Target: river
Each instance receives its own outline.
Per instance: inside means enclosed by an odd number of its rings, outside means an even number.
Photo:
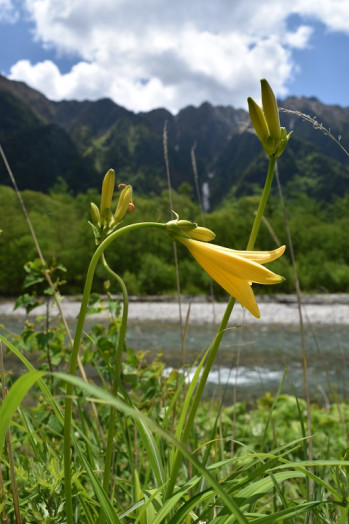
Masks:
[[[269,297],[257,297],[261,313],[261,319],[256,319],[237,304],[233,312],[213,369],[210,375],[206,392],[210,395],[219,388],[220,394],[225,388],[227,402],[235,394],[239,400],[249,399],[267,392],[276,393],[286,367],[288,371],[282,391],[292,393],[295,389],[300,396],[304,397],[304,379],[302,361],[302,339],[300,330],[298,302],[295,296],[274,295]],[[302,309],[310,391],[313,399],[323,404],[333,399],[349,399],[349,393],[347,384],[349,347],[349,295],[307,295],[302,298]],[[161,351],[168,370],[182,366],[181,341],[178,302],[171,300],[130,300],[127,345],[137,350],[149,350],[149,358],[153,358]],[[192,365],[212,341],[227,303],[212,303],[198,299],[192,301],[183,297],[181,307],[183,321],[189,319],[184,348],[184,361],[187,366]],[[25,319],[25,310],[13,310],[13,300],[0,300],[0,323],[10,330],[20,332]],[[79,308],[79,301],[67,297],[61,304],[69,325],[74,327]],[[89,316],[88,324],[106,321],[105,314]],[[39,308],[30,315],[31,320],[40,314],[45,314],[45,308]],[[54,306],[50,313],[53,317],[57,312]]]

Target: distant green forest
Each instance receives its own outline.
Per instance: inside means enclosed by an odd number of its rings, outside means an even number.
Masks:
[[[300,194],[286,200],[287,211],[299,278],[302,290],[308,292],[349,292],[349,195],[334,198],[330,203],[319,202]],[[49,265],[60,264],[67,269],[59,275],[67,282],[61,287],[64,294],[81,294],[90,257],[95,248],[93,233],[88,223],[91,200],[99,204],[99,193],[95,190],[90,190],[83,194],[71,195],[61,183],[48,194],[27,190],[22,193],[44,255]],[[123,235],[105,252],[109,265],[124,278],[130,294],[137,295],[175,293],[176,285],[172,239],[157,230],[150,229]],[[24,292],[23,284],[26,274],[23,264],[38,257],[14,190],[6,186],[0,186],[1,228],[3,232],[0,236],[0,295],[14,296]],[[174,210],[183,218],[193,220],[212,229],[216,234],[215,243],[237,249],[245,249],[260,195],[235,198],[232,193],[226,197],[218,210],[202,217],[198,207],[183,186],[182,192],[173,192]],[[278,198],[274,196],[270,200],[265,215],[267,222],[263,223],[255,249],[270,250],[279,245],[288,243],[283,211]],[[178,246],[181,293],[209,295],[210,291],[210,279],[193,259],[183,246]],[[126,216],[124,223],[151,221],[166,221],[171,219],[168,194],[164,192],[158,196],[134,197],[135,211]],[[289,248],[286,254],[272,264],[273,271],[286,277],[285,283],[277,286],[255,286],[256,293],[293,293],[295,288]],[[101,265],[97,271],[95,289],[101,290],[101,284],[108,278]],[[214,292],[217,297],[224,296],[224,291],[214,285]],[[112,292],[120,292],[113,283]]]

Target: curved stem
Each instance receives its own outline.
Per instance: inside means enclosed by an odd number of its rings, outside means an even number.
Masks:
[[[217,332],[217,334],[210,347],[210,350],[198,385],[194,397],[185,426],[184,427],[181,442],[185,445],[188,439],[190,431],[193,425],[195,416],[211,369],[213,364],[236,301],[234,297],[230,297],[229,301]],[[263,191],[255,219],[252,228],[247,246],[247,250],[253,250],[267,201],[269,196],[275,168],[275,158],[270,156],[267,175]],[[178,473],[182,458],[180,451],[177,451],[166,494],[166,499],[172,495]]]
[[[98,247],[92,257],[88,269],[84,289],[75,335],[70,362],[69,375],[75,375],[76,371],[79,350],[83,328],[94,275],[97,264],[105,249],[117,238],[123,234],[131,231],[143,228],[151,227],[164,229],[167,225],[155,222],[143,222],[129,225],[117,230],[107,237]],[[73,385],[68,382],[66,390],[65,410],[64,419],[64,472],[65,504],[67,524],[73,524],[73,515],[71,475],[71,433],[72,399]]]
[[[128,293],[124,282],[121,277],[110,268],[103,253],[102,256],[102,262],[107,272],[119,283],[123,297],[123,307],[122,320],[119,332],[118,343],[115,358],[114,373],[114,377],[112,389],[112,395],[116,398],[118,391],[118,386],[121,375],[122,355],[126,336],[128,312]],[[110,410],[107,441],[104,465],[103,487],[106,493],[108,494],[110,483],[112,458],[113,452],[113,446],[116,411],[115,407],[111,406]],[[103,523],[103,511],[101,510],[98,523]]]

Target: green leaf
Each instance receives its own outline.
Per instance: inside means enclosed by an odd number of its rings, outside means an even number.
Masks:
[[[7,431],[14,414],[31,387],[40,379],[45,375],[45,372],[34,370],[36,371],[29,371],[18,379],[16,381],[10,389],[0,409],[0,454],[3,447]]]
[[[262,496],[264,494],[274,487],[273,481],[270,477],[266,477],[260,480],[249,484],[239,492],[236,496],[239,498],[249,499],[257,494]],[[306,476],[305,473],[297,471],[282,471],[284,472],[274,474],[274,478],[279,482],[282,482],[291,478],[303,478]],[[248,499],[247,502],[251,502]]]
[[[27,315],[30,311],[31,311],[40,306],[43,304],[43,300],[33,295],[31,295],[27,293],[24,294],[20,296],[19,296],[15,303],[14,308],[14,310],[24,307],[26,310]]]
[[[270,515],[255,519],[252,521],[256,524],[271,524],[278,523],[282,522],[284,518],[288,518],[304,513],[308,512],[317,506],[321,504],[326,504],[326,502],[316,501],[305,503],[292,508],[288,508]]]

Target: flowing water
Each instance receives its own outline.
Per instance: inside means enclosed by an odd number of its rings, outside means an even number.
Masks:
[[[224,336],[215,365],[210,374],[206,394],[212,395],[217,389],[220,395],[225,390],[227,403],[235,396],[239,399],[249,399],[268,391],[275,394],[286,368],[287,373],[282,391],[291,393],[296,389],[298,396],[304,396],[304,379],[302,361],[302,340],[299,325],[299,312],[296,296],[276,296],[270,297],[258,297],[262,319],[255,319],[238,305],[234,309],[229,326]],[[157,301],[134,301],[130,302],[127,345],[137,350],[149,351],[149,360],[161,352],[168,369],[182,367],[183,363],[187,366],[193,366],[199,357],[209,346],[215,335],[226,304],[214,304],[197,300],[193,301],[182,300],[182,322],[189,316],[189,322],[186,331],[184,350],[181,351],[181,335],[178,303],[171,301]],[[314,295],[304,297],[302,308],[310,390],[312,398],[326,404],[328,399],[348,399],[349,393],[347,384],[349,349],[349,295]],[[4,299],[0,303],[0,323],[10,330],[20,333],[25,319],[24,311],[13,311],[13,302]],[[79,306],[76,300],[64,299],[63,308],[70,326],[74,327]],[[106,321],[105,315],[89,317],[87,324]],[[34,318],[39,314],[45,314],[45,307],[30,316]],[[57,314],[53,307],[51,315]],[[192,372],[188,370],[189,379]]]

